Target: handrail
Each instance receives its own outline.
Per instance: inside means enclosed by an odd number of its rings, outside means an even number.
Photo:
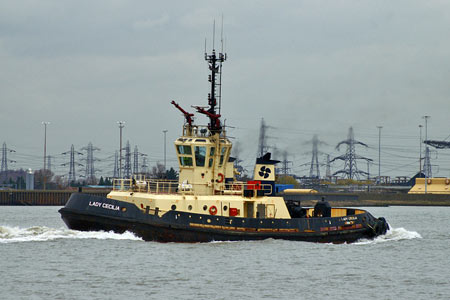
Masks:
[[[180,183],[176,180],[148,179],[144,178],[140,180],[134,179],[113,179],[113,191],[132,192],[138,192],[154,194],[185,194],[199,195],[201,194],[195,190],[202,190],[208,183],[196,184],[184,182]],[[262,193],[253,193],[257,196],[268,195],[272,195],[272,185],[268,184],[264,184],[236,182],[225,183],[223,190],[214,191],[215,194],[238,195],[244,196],[244,190],[249,190],[262,191]],[[203,187],[201,188],[196,188],[197,187]]]
[[[185,124],[183,127],[182,137],[207,137],[212,135],[212,134],[208,126],[204,125],[193,125]],[[226,137],[226,133],[225,129],[222,129],[221,136],[222,138]]]

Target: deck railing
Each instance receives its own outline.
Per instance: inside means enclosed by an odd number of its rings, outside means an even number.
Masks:
[[[186,123],[183,127],[182,137],[207,137],[213,135],[210,131],[208,126],[202,125],[194,125],[190,126]],[[226,137],[226,131],[224,127],[219,135],[223,138]]]
[[[113,179],[113,191],[138,192],[156,194],[174,194],[181,193],[179,194],[198,195],[202,193],[208,185],[207,183],[198,184],[186,183],[180,183],[176,180],[146,179]],[[229,182],[231,183],[226,183],[223,190],[218,190],[214,191],[214,194],[234,195],[239,195],[248,197],[269,195],[272,194],[272,186],[269,184],[247,183],[241,182]]]

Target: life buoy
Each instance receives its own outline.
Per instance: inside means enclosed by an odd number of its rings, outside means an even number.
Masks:
[[[218,173],[218,177],[217,182],[219,183],[223,182],[224,178],[224,175],[222,173]]]
[[[445,184],[448,185],[450,184],[450,179],[447,178],[445,181]]]
[[[217,207],[213,205],[213,207],[212,205],[209,209],[209,213],[212,215],[216,215],[217,213]]]

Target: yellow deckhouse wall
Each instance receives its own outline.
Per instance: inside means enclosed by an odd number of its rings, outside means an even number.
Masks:
[[[450,178],[426,178],[426,192],[432,194],[450,194]],[[425,192],[425,178],[417,178],[416,180],[416,184],[412,187],[408,193],[411,194],[424,194]]]

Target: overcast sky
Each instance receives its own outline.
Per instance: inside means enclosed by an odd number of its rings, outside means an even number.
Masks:
[[[54,157],[53,168],[59,175],[68,172],[61,164],[69,160],[60,154],[69,150],[72,143],[78,150],[91,142],[100,149],[94,155],[101,160],[95,165],[107,175],[112,175],[112,156],[119,147],[119,131],[116,121],[125,121],[124,140],[149,155],[150,165],[164,161],[163,130],[167,129],[167,154],[169,166],[177,166],[172,141],[180,135],[183,118],[169,103],[173,99],[192,112],[190,105],[207,105],[208,71],[204,56],[204,42],[207,37],[208,52],[212,47],[212,24],[216,19],[216,46],[219,50],[220,21],[223,13],[225,46],[229,58],[224,65],[222,114],[235,141],[239,141],[246,167],[251,171],[256,156],[259,125],[263,116],[269,126],[269,143],[281,151],[287,150],[296,175],[309,175],[311,145],[306,143],[316,133],[326,144],[319,149],[333,157],[345,153],[345,147],[335,151],[336,144],[347,137],[348,127],[353,126],[356,139],[370,145],[369,149],[357,148],[357,154],[375,159],[370,172],[378,172],[378,126],[383,126],[381,133],[381,175],[412,176],[419,170],[419,124],[424,124],[422,116],[429,114],[428,139],[450,140],[450,1],[444,1],[210,1],[18,1],[2,0],[0,6],[0,142],[17,151],[8,157],[17,161],[8,168],[42,168],[43,158],[44,121],[49,121],[47,152]],[[450,150],[440,150],[432,155],[433,176],[450,176]],[[203,116],[197,116],[196,123],[208,122]],[[337,162],[331,169],[335,172],[342,166]],[[360,168],[367,170],[366,163],[360,162]],[[325,156],[320,155],[319,162],[325,162]]]

